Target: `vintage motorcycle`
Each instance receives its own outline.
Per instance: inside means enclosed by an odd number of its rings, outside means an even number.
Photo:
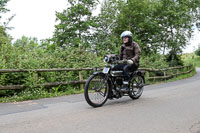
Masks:
[[[115,98],[117,99],[122,97],[123,96],[128,96],[133,99],[137,99],[142,95],[144,87],[145,81],[145,77],[144,79],[145,72],[140,70],[136,70],[136,71],[130,73],[131,79],[129,82],[129,90],[125,92],[120,89],[124,86],[123,85],[124,76],[122,70],[111,70],[113,69],[115,65],[122,63],[118,55],[115,55],[111,54],[113,55],[108,55],[104,57],[104,62],[106,62],[107,63],[105,67],[102,72],[97,72],[99,71],[94,72],[88,79],[84,87],[84,95],[87,102],[87,103],[93,107],[101,107],[108,100],[106,99],[111,99]]]

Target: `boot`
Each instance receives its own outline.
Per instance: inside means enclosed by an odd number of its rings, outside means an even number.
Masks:
[[[123,81],[123,87],[121,89],[122,92],[128,92],[129,90],[128,86],[129,82],[127,81]]]

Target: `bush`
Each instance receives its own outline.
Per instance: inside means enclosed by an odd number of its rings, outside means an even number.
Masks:
[[[199,56],[200,56],[200,46],[195,52],[196,55]]]
[[[181,55],[179,55],[174,51],[170,51],[166,56],[166,61],[168,62],[170,67],[179,66],[183,66],[184,63],[183,62],[181,58]]]
[[[105,66],[104,65],[102,57],[97,57],[95,54],[79,48],[59,48],[61,47],[53,48],[48,48],[52,45],[47,46],[39,45],[36,39],[32,38],[26,39],[28,38],[22,38],[22,40],[15,42],[13,46],[9,45],[3,47],[0,51],[0,69],[40,69],[63,68],[84,68],[88,67],[92,68]],[[32,90],[36,84],[40,84],[52,82],[70,81],[79,79],[79,72],[49,72],[41,73],[29,72],[27,73],[6,73],[0,75],[0,85],[4,86],[9,85],[16,85],[23,84],[31,87],[26,89]],[[84,79],[87,79],[92,72],[82,72]],[[10,96],[11,95],[19,92],[17,91],[9,91]],[[60,87],[59,90],[65,90],[67,87]],[[1,91],[0,94],[4,95],[6,91]]]
[[[4,45],[0,50],[0,69],[40,69],[63,68],[87,68],[104,67],[103,56],[97,56],[97,54],[84,49],[71,47],[66,48],[58,47],[54,46],[54,45],[47,42],[43,42],[39,45],[36,38],[30,38],[22,37],[22,39],[17,41],[12,45]],[[38,84],[42,84],[52,82],[59,82],[66,81],[79,80],[79,72],[46,72],[36,73],[31,71],[26,73],[6,73],[0,75],[0,85],[4,86],[11,85],[21,85],[21,84],[29,86],[26,90],[3,90],[5,91],[0,90],[0,96],[12,96],[20,98],[24,97],[26,99],[40,96],[43,97],[50,95],[53,93],[57,93],[64,92],[73,93],[75,89],[76,91],[80,91],[79,86],[70,85],[66,86],[61,86],[49,88],[45,88],[42,86],[38,88],[34,88]],[[141,56],[140,67],[155,68],[160,68],[169,67],[165,60],[165,57],[159,54],[153,54],[150,56]],[[92,73],[92,71],[90,72],[82,71],[83,79],[87,79]],[[22,95],[29,95],[28,97]]]
[[[163,55],[157,54],[153,54],[150,56],[142,56],[140,60],[140,67],[153,68],[157,68],[157,69],[161,68],[165,68],[168,67],[168,64],[165,60],[164,62],[165,58]]]

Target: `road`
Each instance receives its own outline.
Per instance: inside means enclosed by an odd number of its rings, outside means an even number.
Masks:
[[[97,108],[92,108],[86,103],[82,94],[37,100],[28,101],[16,103],[0,103],[0,133],[200,133],[200,69],[197,69],[197,74],[191,78],[168,83],[146,86],[142,96],[137,100],[131,100],[128,96],[118,100],[109,100],[103,107]]]

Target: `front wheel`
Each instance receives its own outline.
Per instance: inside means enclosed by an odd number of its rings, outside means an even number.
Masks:
[[[131,79],[130,84],[130,88],[129,97],[133,99],[137,99],[142,95],[144,87],[144,78],[143,77],[139,75],[136,75]]]
[[[84,88],[84,95],[87,102],[87,103],[93,107],[99,107],[103,105],[107,100],[108,99],[109,87],[108,80],[106,79],[106,75],[102,73],[98,73],[96,74],[95,74],[91,76],[90,77],[87,81]]]

